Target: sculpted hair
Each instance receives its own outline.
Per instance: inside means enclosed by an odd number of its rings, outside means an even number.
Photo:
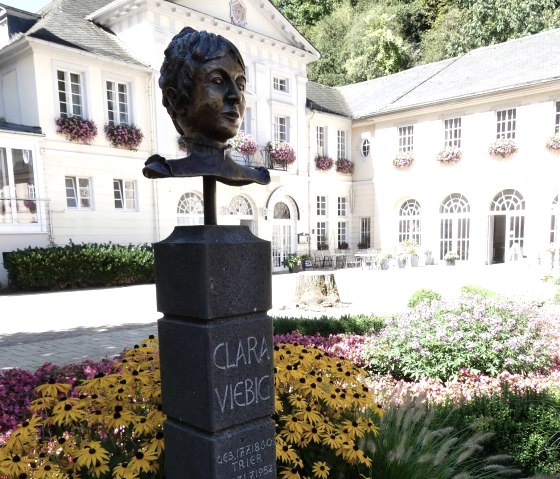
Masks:
[[[190,27],[185,27],[173,38],[164,52],[164,59],[160,71],[159,85],[163,93],[162,103],[171,116],[171,106],[166,94],[167,88],[171,87],[176,89],[181,99],[181,106],[187,108],[190,101],[193,80],[196,70],[200,64],[222,57],[231,52],[245,71],[245,65],[240,53],[233,43],[221,36],[205,31],[197,31]],[[178,132],[183,133],[172,116],[173,121]]]

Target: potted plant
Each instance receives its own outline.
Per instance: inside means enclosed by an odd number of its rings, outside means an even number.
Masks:
[[[124,123],[118,124],[105,124],[104,129],[105,135],[107,139],[113,147],[122,148],[136,151],[141,143],[144,136],[140,128],[132,124]]]
[[[459,256],[454,252],[450,251],[445,254],[443,259],[445,260],[447,265],[450,266],[456,265],[455,264],[458,259],[459,261]]]
[[[366,233],[366,234],[363,235],[359,243],[358,244],[358,249],[366,249],[370,248],[370,235]]]
[[[349,174],[349,175],[353,174],[354,170],[354,163],[350,160],[343,158],[338,158],[336,162],[336,172],[344,174]]]
[[[349,246],[347,242],[339,242],[338,245],[338,249],[340,250],[344,250],[348,249],[348,245]]]
[[[513,154],[517,152],[518,148],[514,139],[510,138],[498,138],[489,148],[489,154],[495,157],[498,156],[504,158]]]
[[[555,151],[560,150],[560,132],[556,132],[547,140],[546,145],[546,147],[551,150]]]
[[[412,163],[414,159],[413,152],[411,151],[399,151],[393,160],[393,165],[398,168],[405,168],[409,167]]]
[[[308,269],[309,268],[313,268],[313,264],[312,260],[313,260],[312,256],[308,254],[304,254],[302,255],[301,256],[301,262],[302,268],[304,271]]]
[[[266,150],[269,154],[272,160],[283,165],[287,165],[293,163],[296,159],[295,151],[290,144],[281,140],[275,141],[269,141],[266,146]]]
[[[316,169],[323,171],[327,171],[331,169],[333,165],[333,160],[331,157],[324,155],[316,155],[315,158],[315,163]]]
[[[290,253],[289,255],[282,260],[282,266],[287,267],[290,273],[294,272],[294,269],[299,265],[301,261],[301,257],[296,253]]]
[[[434,261],[433,258],[433,254],[431,249],[424,249],[424,263],[426,266],[429,265],[433,265]]]
[[[389,262],[393,257],[392,253],[387,252],[383,252],[377,256],[375,260],[376,265],[379,269],[384,270],[388,270],[389,268]]]
[[[442,163],[450,164],[451,163],[456,163],[461,160],[462,154],[461,150],[457,147],[452,147],[448,146],[443,149],[436,154],[436,160]]]
[[[97,135],[97,127],[92,120],[87,120],[79,116],[70,116],[64,115],[54,120],[57,126],[56,132],[65,136],[68,141],[89,145]]]

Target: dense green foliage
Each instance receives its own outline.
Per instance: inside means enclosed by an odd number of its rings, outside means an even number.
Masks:
[[[415,291],[411,297],[408,302],[408,307],[414,308],[420,304],[425,301],[429,304],[434,300],[441,300],[442,298],[441,294],[433,290],[423,288]]]
[[[298,27],[323,56],[309,67],[309,79],[328,85],[340,85],[374,78],[403,70],[419,64],[441,60],[463,54],[472,49],[506,41],[560,26],[560,0],[325,0],[272,0],[280,11]]]
[[[459,430],[471,426],[480,431],[494,431],[493,440],[485,446],[490,454],[509,454],[529,472],[539,472],[551,474],[560,473],[560,392],[551,390],[537,392],[529,390],[518,392],[504,388],[501,394],[476,396],[470,401],[459,406],[451,405],[434,405],[430,407],[434,415],[434,424],[450,425]]]
[[[511,373],[524,373],[543,370],[551,366],[557,353],[554,341],[556,327],[543,309],[535,305],[465,294],[456,302],[437,301],[430,304],[426,302],[393,317],[387,318],[385,328],[366,343],[366,367],[376,373],[392,375],[397,378],[404,378],[416,380],[427,377],[435,379],[447,380],[455,376],[463,368],[495,375],[507,370]]]
[[[44,248],[28,248],[11,252],[7,257],[4,265],[8,273],[10,287],[25,290],[54,290],[78,287],[107,286],[153,282],[155,278],[153,248],[148,245],[132,245],[124,246],[109,244],[84,244],[78,245],[71,243],[65,246],[55,246]]]
[[[485,298],[491,298],[496,296],[495,292],[486,288],[475,285],[465,285],[461,288],[461,292],[464,293],[475,295],[479,295]]]
[[[317,319],[278,317],[273,319],[274,334],[285,334],[297,331],[304,335],[312,335],[319,334],[324,337],[328,337],[331,334],[352,334],[363,335],[373,331],[380,331],[384,325],[384,319],[377,316],[368,316],[364,315],[350,316],[345,315],[338,318],[323,316]]]

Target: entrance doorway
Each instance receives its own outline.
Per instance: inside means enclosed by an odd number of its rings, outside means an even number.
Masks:
[[[488,264],[501,263],[523,259],[524,243],[525,203],[522,195],[518,192],[514,190],[502,190],[493,200],[490,207],[488,245]]]
[[[462,194],[453,194],[446,197],[440,206],[440,238],[439,259],[443,260],[448,251],[458,254],[460,260],[469,260],[470,238],[470,206],[468,201]]]
[[[272,244],[272,271],[281,271],[285,269],[281,262],[291,253],[295,251],[295,207],[290,200],[286,198],[282,201],[278,201],[274,206],[273,215]]]

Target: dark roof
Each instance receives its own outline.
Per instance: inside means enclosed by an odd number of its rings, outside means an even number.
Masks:
[[[345,116],[350,116],[350,113],[343,96],[337,89],[319,84],[315,82],[308,81],[306,85],[306,96],[307,94],[306,106],[313,110]]]
[[[25,33],[26,36],[43,40],[97,55],[106,58],[139,66],[147,66],[131,54],[118,39],[114,33],[84,18],[108,4],[113,0],[54,0],[42,10],[43,17]]]
[[[473,50],[462,56],[434,63],[423,65],[388,76],[337,88],[344,98],[354,119],[372,116],[465,98],[474,97],[537,84],[560,80],[560,29],[554,29],[507,42]]]
[[[30,126],[0,121],[0,130],[7,130],[15,132],[33,133],[38,134],[42,134],[42,129],[38,126]]]

